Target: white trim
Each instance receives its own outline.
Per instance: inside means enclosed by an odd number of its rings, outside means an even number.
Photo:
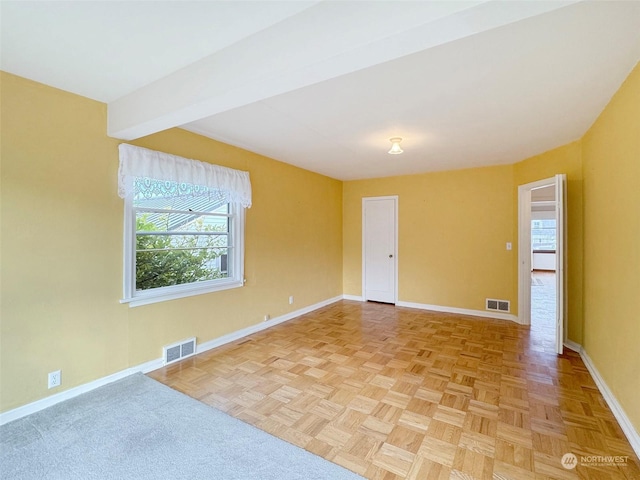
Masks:
[[[135,215],[132,214],[133,206],[133,197],[131,195],[124,197],[123,234],[123,297],[120,301],[122,304],[126,299],[134,297],[132,294],[135,289],[134,279],[136,266],[135,265],[135,234],[136,228]],[[132,181],[130,178],[128,181]]]
[[[516,315],[499,312],[475,310],[435,305],[425,304],[410,302],[398,301],[395,306],[426,310],[449,313],[480,317],[507,320],[518,323],[518,318]]]
[[[397,301],[395,305],[399,307],[413,308],[417,309],[458,314],[494,319],[499,319],[512,321],[518,323],[518,317],[515,315],[506,313],[490,311],[485,311],[435,305],[401,301]],[[365,302],[364,297],[360,296],[350,295],[342,295],[343,300],[349,300]]]
[[[204,294],[236,288],[244,287],[244,280],[231,279],[231,281],[217,283],[207,282],[196,283],[165,287],[150,290],[148,295],[143,296],[141,295],[131,298],[124,298],[120,300],[121,304],[129,303],[129,307],[136,307],[166,301]],[[169,292],[163,289],[170,289]]]
[[[565,339],[564,344],[565,347],[577,353],[582,354],[583,350],[581,345],[569,339]]]
[[[162,367],[163,365],[162,359],[160,358],[115,373],[50,396],[14,409],[0,414],[0,426],[12,421],[37,412],[54,405],[100,387],[121,379],[138,372],[147,373]]]
[[[588,370],[597,386],[611,410],[628,440],[636,455],[640,457],[640,435],[635,429],[631,421],[620,404],[599,373],[593,362],[584,349],[580,347],[580,355]]]
[[[614,415],[636,455],[640,457],[640,435],[634,427],[631,421],[600,374],[592,360],[581,345],[567,338],[564,342],[564,346],[574,351],[579,354],[596,385]]]
[[[120,301],[121,304],[129,304],[129,307],[136,307],[166,301],[231,289],[243,287],[245,283],[244,276],[245,238],[245,209],[236,203],[229,203],[230,212],[227,216],[231,219],[231,236],[235,253],[231,257],[232,265],[230,269],[232,276],[228,278],[155,288],[143,291],[135,291],[135,284],[136,269],[135,260],[135,241],[136,223],[132,195],[128,195],[124,200],[124,212],[123,297]]]
[[[344,294],[343,296],[342,294],[342,299],[347,300],[358,301],[363,302],[364,300],[364,298],[361,294],[360,296],[354,295],[350,295]]]
[[[75,387],[16,408],[0,414],[0,426],[10,422],[42,410],[59,403],[136,373],[147,373],[158,369],[164,366],[162,358],[158,358]],[[197,345],[196,354],[209,350],[292,319],[341,300],[344,297],[340,295],[283,315],[262,323],[234,332],[204,343]]]
[[[567,261],[567,224],[566,207],[567,201],[566,178],[565,174],[555,174],[556,230],[556,244],[555,267],[556,272],[555,276],[556,280],[556,354],[562,354],[564,341],[567,337],[567,332],[568,308],[566,299],[567,297],[567,282],[565,281]]]
[[[365,204],[367,201],[388,200],[394,200],[394,222],[394,271],[394,304],[397,304],[399,296],[398,291],[399,278],[398,265],[398,248],[399,216],[399,195],[391,195],[389,196],[363,197],[362,200],[361,238],[362,262],[362,296],[363,300],[366,300],[366,287],[365,283],[366,275],[365,228]]]

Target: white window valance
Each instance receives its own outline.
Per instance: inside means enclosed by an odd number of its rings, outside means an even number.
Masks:
[[[145,195],[157,192],[160,184],[163,189],[190,195],[207,193],[218,197],[228,202],[239,203],[246,208],[251,207],[251,186],[248,172],[228,168],[127,144],[119,144],[119,174],[118,193],[121,199],[133,194],[140,194]]]

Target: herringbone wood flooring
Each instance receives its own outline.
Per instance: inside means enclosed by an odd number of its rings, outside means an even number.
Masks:
[[[553,354],[553,342],[544,332],[507,322],[402,308],[381,304],[341,301],[291,321],[151,373],[151,377],[272,434],[371,479],[575,479],[640,479],[640,469],[637,458],[577,353],[566,351],[561,357]],[[579,465],[571,471],[561,467],[560,458],[569,451],[579,456],[606,455],[629,456],[626,463],[619,465]]]

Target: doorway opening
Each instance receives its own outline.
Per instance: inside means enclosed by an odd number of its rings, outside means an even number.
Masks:
[[[518,258],[519,322],[525,325],[530,325],[542,350],[562,354],[566,328],[566,299],[565,267],[566,263],[565,246],[566,216],[565,212],[566,200],[566,176],[561,174],[554,177],[520,186],[518,190],[518,201],[519,217],[518,221],[519,241]]]
[[[555,351],[555,324],[557,316],[557,302],[556,261],[557,247],[556,192],[555,183],[531,189],[531,228],[530,233],[531,259],[531,292],[530,317],[532,330],[538,333],[537,337],[542,343],[542,347],[548,351]]]

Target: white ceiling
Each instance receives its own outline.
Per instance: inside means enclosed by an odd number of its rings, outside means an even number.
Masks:
[[[354,2],[265,2],[88,2],[0,2],[2,70],[108,103],[110,136],[129,140],[177,126],[342,180],[511,163],[581,138],[640,58],[640,2],[517,1],[419,2],[364,1]],[[391,136],[403,137],[404,154],[392,156],[386,153]]]

